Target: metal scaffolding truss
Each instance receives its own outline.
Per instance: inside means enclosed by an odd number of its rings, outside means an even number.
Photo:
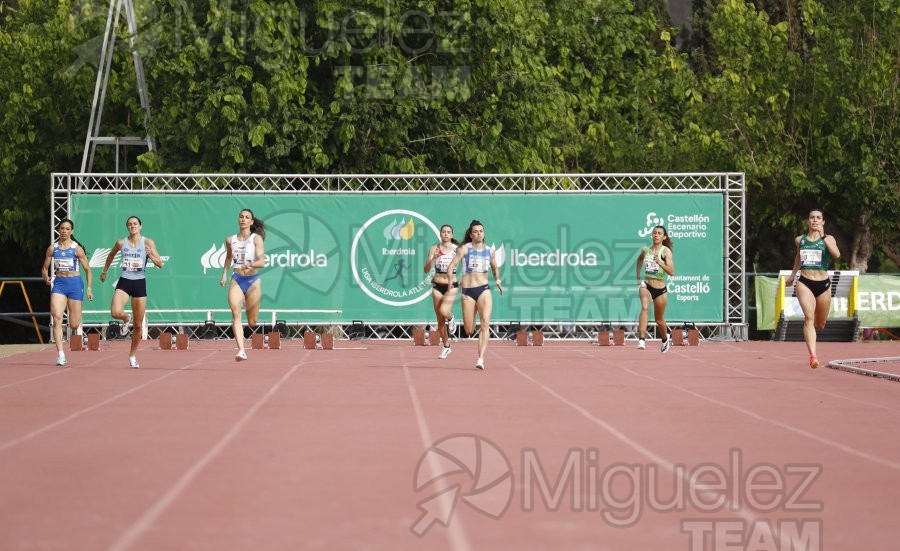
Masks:
[[[91,174],[53,174],[53,187],[59,191],[96,192],[196,192],[201,191],[274,193],[279,192],[313,192],[336,193],[381,192],[387,193],[408,192],[496,193],[501,192],[630,192],[731,192],[736,184],[743,191],[743,174],[715,173],[689,174],[500,174],[366,175],[348,174],[326,175],[254,174],[140,174],[95,173]]]
[[[111,72],[114,51],[117,45],[118,27],[123,10],[128,31],[125,41],[132,55],[140,104],[144,112],[143,128],[148,128],[150,117],[149,98],[141,54],[136,47],[135,40],[138,30],[135,10],[132,0],[110,0],[108,13],[99,62],[91,111],[81,167],[81,172],[91,172],[93,165],[97,145],[115,145],[115,169],[119,168],[120,147],[132,145],[147,147],[150,151],[154,151],[154,141],[149,135],[142,137],[116,136],[101,136],[101,124],[109,79]]]
[[[743,173],[550,174],[409,174],[387,175],[351,174],[325,175],[260,174],[173,174],[53,173],[51,184],[51,235],[60,220],[71,215],[70,197],[74,194],[112,193],[165,194],[190,193],[280,194],[319,193],[339,194],[418,193],[434,194],[447,193],[572,193],[581,194],[682,192],[689,193],[719,193],[724,199],[725,270],[724,323],[696,324],[705,336],[738,339],[746,339],[745,239],[744,232],[746,213],[745,178]],[[548,338],[592,338],[601,327],[593,325],[556,323],[532,327],[546,332]],[[402,323],[380,323],[381,330],[373,334],[374,338],[408,337],[411,329]],[[493,336],[503,336],[509,332],[500,325],[492,328]],[[340,336],[344,328],[334,328]]]

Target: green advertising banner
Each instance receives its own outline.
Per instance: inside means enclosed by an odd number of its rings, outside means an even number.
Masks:
[[[858,314],[861,326],[868,327],[900,327],[900,275],[860,274],[858,286]],[[776,326],[775,297],[778,281],[776,277],[756,276],[755,281],[755,291],[757,311],[757,330],[774,330]],[[839,297],[832,300],[829,316],[838,317],[847,317],[848,299]],[[796,297],[787,297],[785,309],[786,316],[790,319],[802,319],[803,315]]]
[[[72,194],[71,205],[76,237],[86,245],[94,268],[100,268],[116,240],[126,236],[125,221],[130,214],[141,217],[144,236],[153,238],[166,263],[164,269],[148,268],[148,309],[165,311],[149,315],[150,322],[199,322],[206,316],[194,311],[227,309],[226,292],[218,283],[223,272],[225,238],[236,233],[238,212],[246,207],[266,223],[266,268],[262,271],[263,321],[268,321],[273,310],[280,320],[308,322],[429,322],[433,317],[430,274],[423,272],[427,250],[439,241],[439,226],[451,223],[460,242],[472,218],[483,221],[487,243],[495,248],[505,289],[503,297],[494,291],[493,322],[608,322],[636,320],[640,311],[635,272],[636,257],[657,223],[666,226],[673,241],[676,276],[669,279],[668,321],[724,322],[724,267],[723,198],[721,194],[684,193],[560,194],[196,194]],[[95,271],[95,302],[84,306],[88,312],[107,309],[118,273],[118,257],[105,284],[99,284],[99,269]],[[107,321],[107,312],[85,315],[87,323]],[[229,321],[228,313],[215,313],[216,322]],[[339,314],[306,312],[302,310],[340,310]]]

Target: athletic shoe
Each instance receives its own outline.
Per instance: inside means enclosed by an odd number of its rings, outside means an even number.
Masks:
[[[446,346],[448,347],[443,347],[442,351],[440,352],[439,359],[445,359],[449,356],[452,351],[452,347]]]
[[[456,318],[452,316],[447,320],[448,330],[448,335],[455,335],[457,328],[457,323],[455,319]]]
[[[131,325],[132,317],[129,313],[127,321],[122,324],[121,325],[121,337],[124,337],[128,335],[131,330]]]
[[[235,362],[239,362],[247,360],[247,356],[245,350],[241,350],[236,354],[235,358]]]
[[[671,338],[667,338],[666,340],[662,342],[661,347],[661,352],[664,353],[668,352],[669,349],[671,344]]]
[[[483,358],[478,358],[475,366],[477,369],[484,370],[485,368],[484,362]]]
[[[136,359],[137,358],[133,356],[129,356],[129,366],[132,368],[138,368],[140,367]]]
[[[638,349],[642,350],[646,348],[646,344],[644,339],[639,339],[637,346],[637,350]]]
[[[56,362],[56,366],[65,366],[67,362],[66,357],[63,355],[59,355],[57,358]]]
[[[809,360],[809,364],[810,368],[815,369],[819,367],[819,362],[816,357],[817,356],[810,356]]]

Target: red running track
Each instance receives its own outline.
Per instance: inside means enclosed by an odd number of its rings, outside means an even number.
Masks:
[[[652,341],[646,350],[593,346],[584,342],[549,342],[543,347],[517,347],[508,341],[491,341],[485,372],[474,370],[475,342],[459,342],[448,360],[437,360],[438,348],[385,341],[339,341],[334,351],[311,351],[290,340],[282,350],[249,351],[250,361],[235,364],[231,342],[192,341],[190,351],[161,351],[146,342],[139,352],[141,369],[128,369],[125,343],[105,343],[101,352],[69,352],[69,365],[57,369],[52,348],[0,358],[0,550],[181,550],[422,549],[459,551],[493,549],[667,550],[894,550],[900,537],[895,506],[900,472],[900,383],[829,369],[809,370],[803,343],[741,342],[675,348],[663,356]],[[820,359],[900,356],[900,345],[889,343],[822,343]]]

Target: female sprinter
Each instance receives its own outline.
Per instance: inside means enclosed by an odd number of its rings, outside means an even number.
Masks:
[[[484,243],[484,225],[479,220],[472,220],[463,240],[448,268],[449,281],[452,286],[456,278],[456,267],[461,261],[463,265],[463,274],[460,280],[462,291],[462,305],[464,328],[467,335],[471,336],[475,329],[475,315],[478,314],[480,321],[478,356],[475,368],[485,370],[484,357],[490,335],[490,318],[492,310],[492,296],[487,274],[490,269],[492,273],[501,296],[503,292],[498,266],[495,259],[493,250]]]
[[[87,279],[87,295],[89,300],[93,301],[92,284],[92,274],[84,247],[73,236],[74,223],[69,219],[62,219],[56,227],[59,237],[58,241],[48,247],[42,270],[42,277],[46,284],[51,286],[50,309],[53,320],[53,334],[57,352],[56,366],[66,366],[66,359],[63,347],[62,322],[67,307],[69,312],[69,326],[74,331],[80,326],[82,315],[82,307],[85,287],[78,267],[83,268]],[[53,278],[50,274],[51,264],[53,268]],[[71,338],[82,338],[79,334]]]
[[[227,237],[225,241],[226,255],[220,285],[224,287],[226,283],[228,270],[232,269],[231,282],[228,289],[228,302],[232,315],[232,329],[238,349],[235,360],[239,362],[247,359],[244,344],[243,327],[241,321],[241,308],[246,309],[248,326],[256,328],[261,300],[261,284],[258,269],[265,267],[264,241],[266,232],[264,221],[255,218],[251,209],[244,209],[239,212],[238,222],[239,230],[237,234]]]
[[[667,292],[665,276],[674,276],[674,261],[672,251],[672,242],[665,228],[661,225],[654,228],[651,235],[652,243],[650,247],[642,247],[636,265],[636,269],[641,307],[638,332],[638,349],[645,349],[645,335],[648,323],[649,306],[652,301],[654,308],[654,316],[658,331],[662,339],[661,352],[666,353],[669,349],[671,344],[664,316],[667,303]]]
[[[431,250],[424,268],[424,272],[429,273],[433,267],[435,272],[432,282],[432,292],[433,304],[437,322],[437,329],[441,337],[443,346],[438,358],[445,359],[451,353],[450,340],[450,335],[455,333],[456,324],[452,312],[452,308],[458,293],[458,281],[451,286],[449,282],[448,268],[456,254],[459,243],[453,236],[453,230],[452,226],[445,224],[440,229],[441,242],[435,245]]]
[[[803,332],[809,355],[809,366],[814,369],[820,366],[816,354],[816,329],[824,329],[831,304],[831,287],[828,271],[831,260],[840,258],[840,252],[833,236],[826,234],[823,211],[818,208],[809,212],[807,223],[808,228],[806,233],[795,238],[796,253],[791,275],[786,282],[787,286],[794,285],[796,277],[795,292],[804,315]]]

